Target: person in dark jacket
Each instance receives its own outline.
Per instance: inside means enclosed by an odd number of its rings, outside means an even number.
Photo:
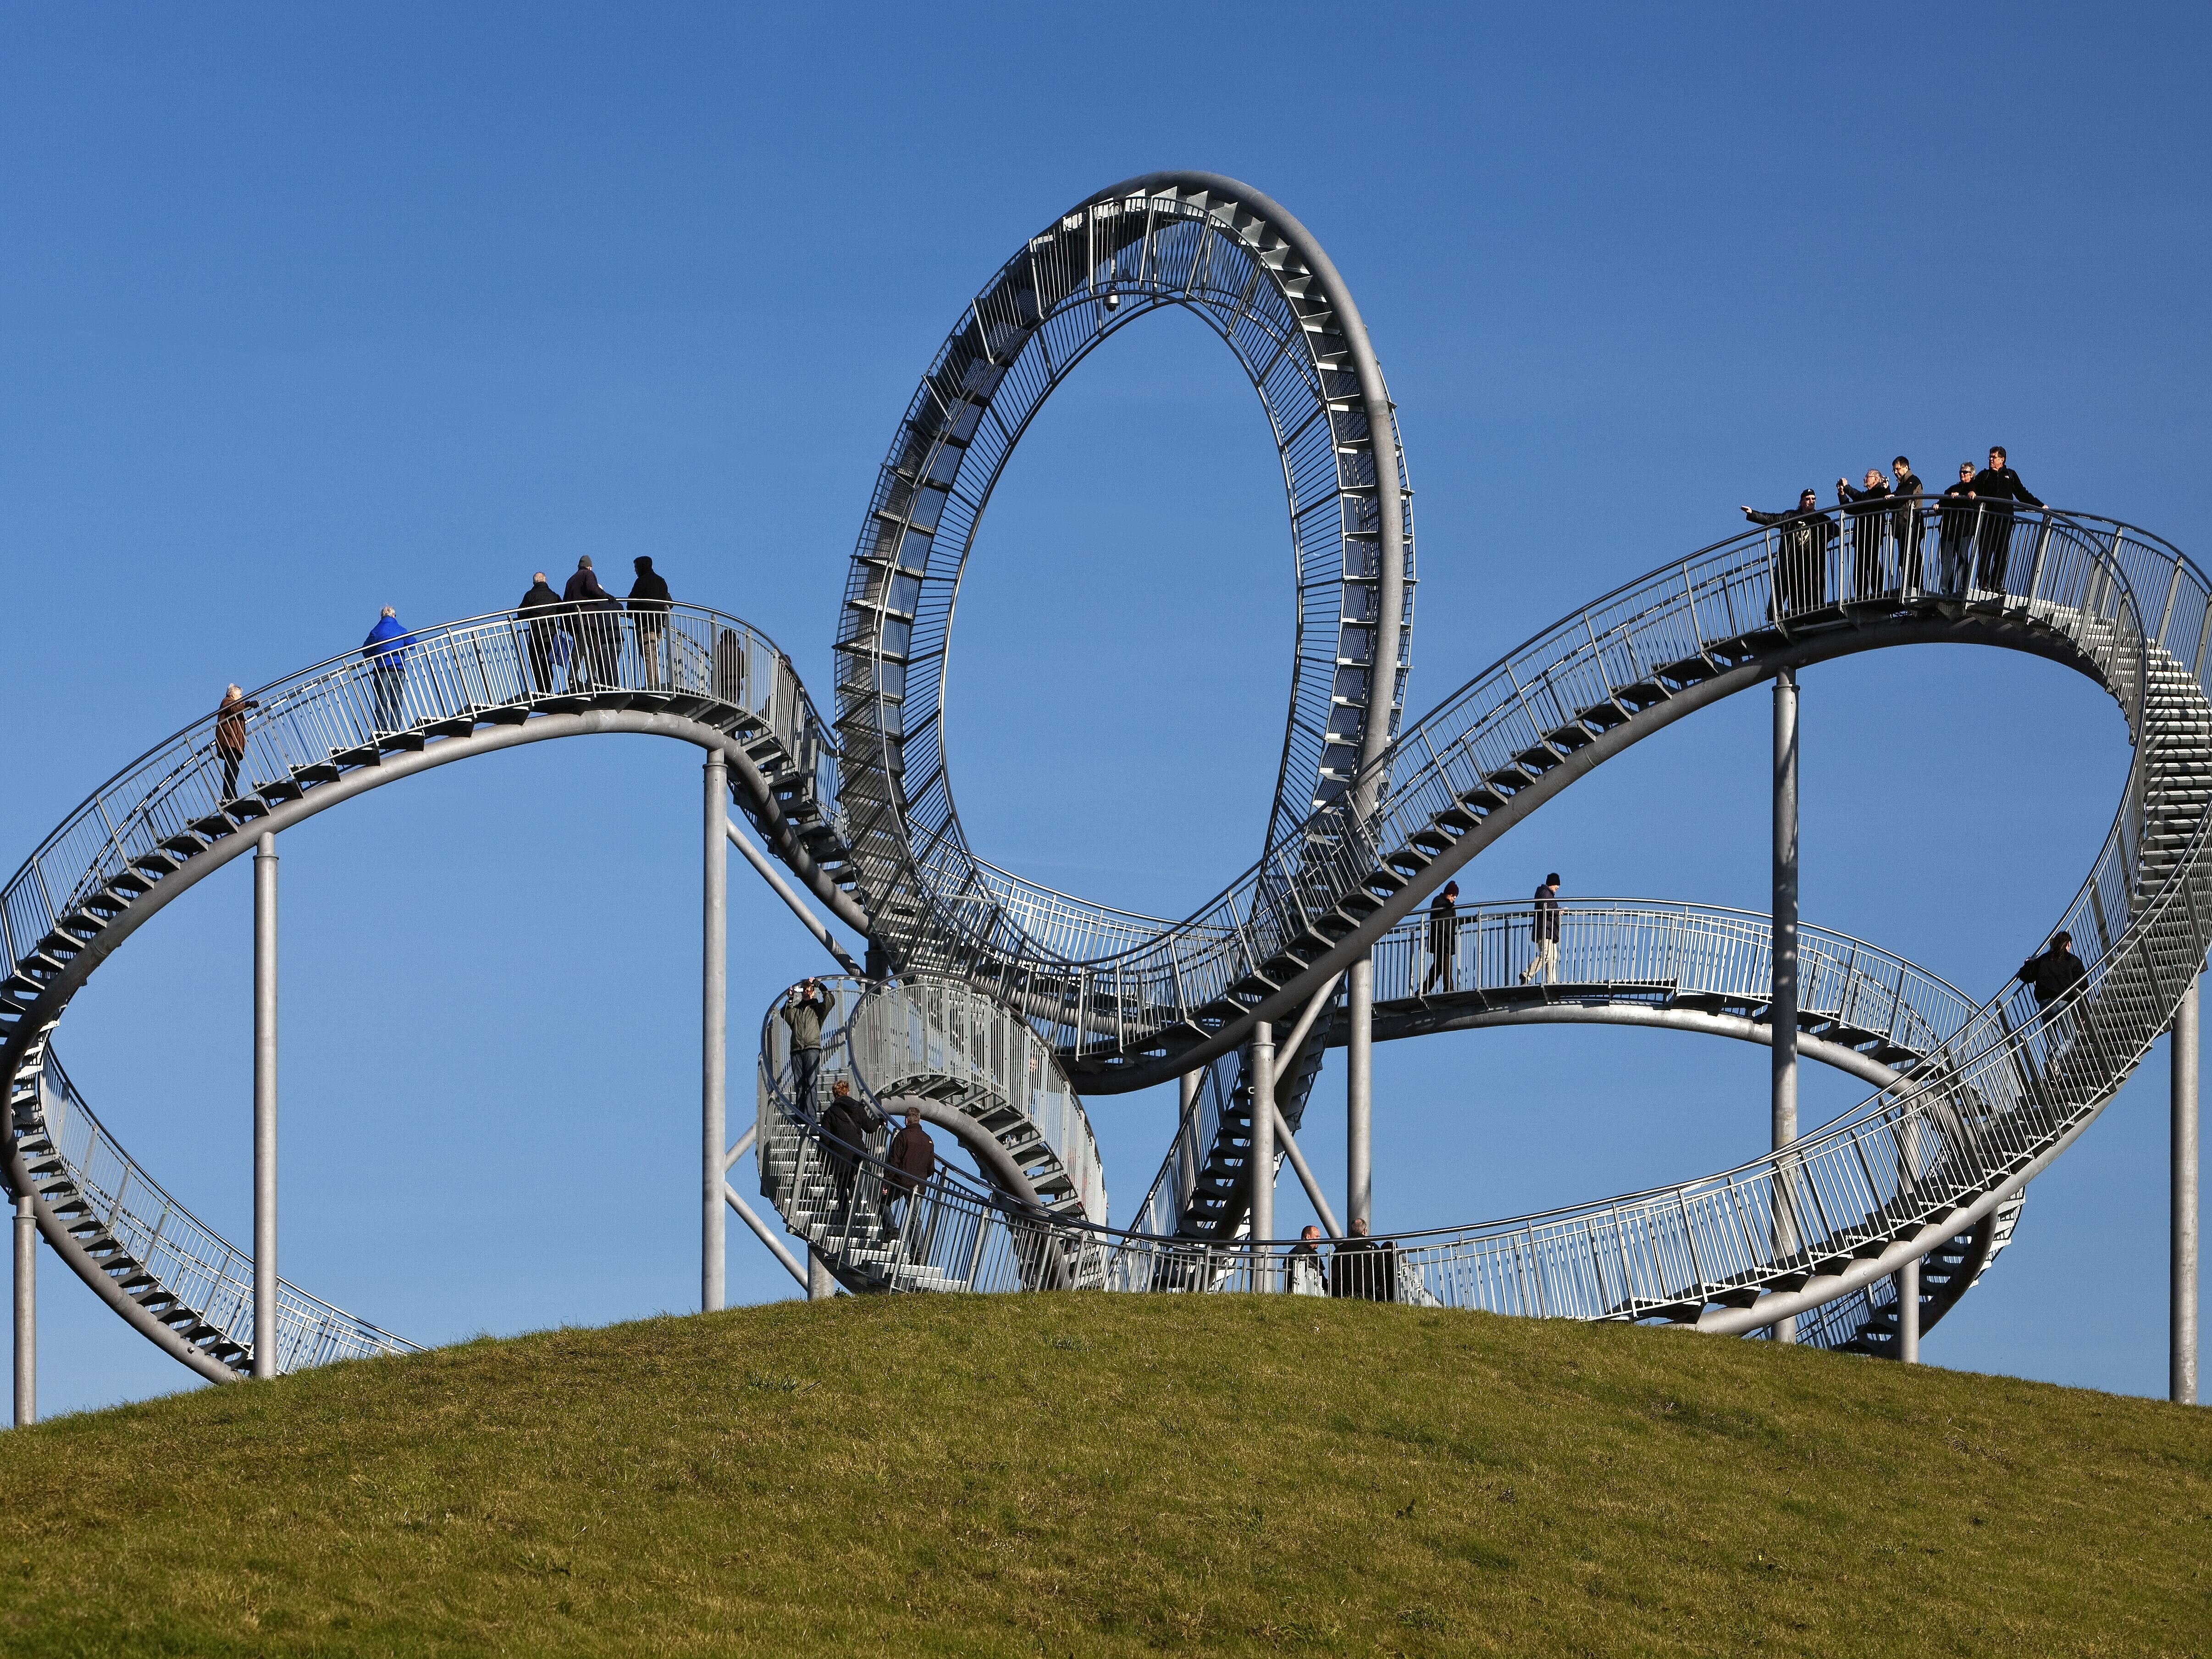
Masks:
[[[1893,459],[1890,491],[1893,500],[1900,503],[1891,514],[1892,539],[1898,550],[1901,593],[1917,593],[1923,589],[1922,548],[1923,526],[1918,503],[1924,486],[1913,471],[1908,458],[1900,454]]]
[[[1428,927],[1428,947],[1431,962],[1422,990],[1424,994],[1442,978],[1447,994],[1455,990],[1456,945],[1459,925],[1455,902],[1460,890],[1456,881],[1449,881],[1431,903]]]
[[[817,979],[809,979],[790,988],[779,1014],[789,1029],[798,1105],[803,1112],[813,1110],[816,1079],[820,1061],[823,1022],[830,1006],[829,994]]]
[[[909,1107],[902,1127],[890,1142],[885,1159],[888,1166],[882,1203],[884,1226],[889,1237],[898,1237],[901,1227],[892,1213],[894,1200],[906,1200],[905,1220],[911,1225],[922,1193],[933,1174],[937,1162],[933,1141],[923,1127],[920,1109]],[[921,1245],[919,1253],[927,1255],[926,1238]]]
[[[1777,617],[1801,615],[1825,604],[1825,574],[1827,553],[1836,529],[1818,505],[1817,492],[1808,488],[1801,493],[1798,507],[1793,511],[1770,514],[1744,506],[1741,509],[1752,522],[1777,529],[1778,541],[1776,578]]]
[[[866,1147],[869,1118],[863,1103],[851,1095],[849,1081],[840,1076],[833,1085],[832,1097],[822,1114],[821,1124],[826,1138],[823,1148],[836,1192],[836,1206],[831,1226],[840,1228],[849,1224],[856,1177]]]
[[[380,732],[396,732],[403,726],[406,657],[416,641],[413,635],[398,621],[394,608],[387,605],[363,643],[362,654],[370,665],[374,695],[376,730]]]
[[[538,695],[549,695],[559,689],[555,683],[555,665],[562,654],[558,644],[567,631],[563,624],[561,598],[549,585],[544,571],[534,572],[533,582],[517,608],[518,619],[526,623],[527,653],[532,677],[532,689]]]
[[[1556,981],[1560,935],[1560,921],[1558,898],[1561,878],[1558,872],[1550,872],[1534,891],[1530,924],[1530,936],[1533,951],[1532,960],[1519,977],[1523,985],[1540,972],[1546,983]]]
[[[1838,506],[1843,507],[1850,530],[1852,555],[1852,582],[1849,596],[1862,602],[1879,597],[1884,590],[1882,544],[1890,513],[1884,507],[1891,493],[1879,470],[1870,468],[1865,472],[1862,488],[1853,489],[1843,477],[1837,480]]]
[[[1989,466],[1972,478],[1971,493],[1981,507],[1979,544],[1980,586],[2001,592],[2007,592],[2010,544],[2014,527],[2015,503],[2040,508],[2045,504],[2028,491],[2009,464],[2003,447],[1992,447],[1989,453]]]
[[[2087,968],[2070,951],[2070,933],[2063,931],[2056,934],[2045,951],[2026,962],[2015,977],[2032,989],[2039,1011],[2060,1000],[2087,978]]]
[[[245,712],[260,707],[257,700],[247,699],[238,684],[228,684],[218,708],[213,749],[223,767],[223,781],[218,804],[226,804],[236,798],[237,780],[246,746]]]
[[[1371,1240],[1368,1221],[1356,1217],[1350,1224],[1350,1236],[1336,1243],[1330,1263],[1330,1294],[1335,1297],[1384,1301],[1396,1299],[1396,1252],[1394,1242]]]
[[[1960,462],[1958,482],[1943,491],[1939,514],[1939,556],[1942,593],[1952,596],[1964,596],[1972,574],[1971,548],[1978,512],[1973,495],[1973,481],[1976,471],[1971,462]]]
[[[635,580],[629,595],[628,605],[635,650],[643,672],[643,684],[649,690],[660,690],[662,685],[661,656],[663,636],[672,601],[667,582],[654,571],[650,556],[640,556],[633,560]]]
[[[570,627],[577,643],[576,671],[586,686],[610,686],[615,682],[615,659],[618,647],[617,622],[611,613],[620,611],[620,602],[601,586],[589,555],[580,556],[577,568],[566,585],[562,596],[571,617]]]

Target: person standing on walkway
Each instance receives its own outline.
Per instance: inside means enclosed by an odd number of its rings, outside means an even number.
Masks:
[[[1881,542],[1889,514],[1881,505],[1891,494],[1878,469],[1868,468],[1861,488],[1855,489],[1841,477],[1837,481],[1838,506],[1842,507],[1850,526],[1853,562],[1850,598],[1862,602],[1879,597],[1884,588]]]
[[[810,979],[791,987],[780,1015],[789,1029],[798,1104],[803,1112],[813,1110],[815,1081],[820,1061],[823,1022],[830,1006],[829,994],[818,980]]]
[[[1329,1293],[1334,1297],[1388,1302],[1396,1300],[1396,1249],[1394,1242],[1371,1240],[1368,1221],[1356,1217],[1350,1224],[1350,1237],[1338,1242],[1331,1255]]]
[[[1825,599],[1825,568],[1827,552],[1836,529],[1818,505],[1817,492],[1808,488],[1801,492],[1798,506],[1793,512],[1769,513],[1743,506],[1741,510],[1753,523],[1777,529],[1776,613],[1778,619],[1796,616],[1820,607]]]
[[[1939,513],[1939,556],[1942,593],[1957,598],[1965,595],[1972,573],[1971,549],[1977,514],[1973,489],[1975,469],[1971,462],[1960,463],[1958,483],[1944,489]]]
[[[1908,457],[1899,455],[1893,459],[1890,493],[1893,500],[1903,503],[1891,513],[1892,534],[1899,561],[1900,593],[1921,592],[1923,580],[1921,555],[1923,527],[1919,510],[1919,500],[1924,489],[1921,480],[1913,473]]]
[[[1559,872],[1550,872],[1534,891],[1530,924],[1530,935],[1534,955],[1520,976],[1522,985],[1540,973],[1544,984],[1556,982],[1560,934],[1560,921],[1558,898],[1561,879]]]
[[[235,799],[238,777],[246,746],[245,712],[259,707],[258,701],[246,698],[239,684],[227,684],[224,696],[218,706],[213,749],[223,767],[222,787],[217,805],[225,804]]]
[[[923,1127],[920,1108],[909,1107],[905,1115],[905,1124],[890,1140],[886,1159],[888,1168],[882,1206],[885,1232],[893,1238],[900,1236],[900,1225],[892,1211],[894,1200],[903,1198],[906,1201],[905,1221],[911,1226],[923,1191],[933,1174],[937,1162],[933,1142]],[[928,1243],[925,1235],[918,1253],[926,1255]]]
[[[663,637],[672,602],[670,591],[665,580],[654,572],[651,557],[641,555],[633,560],[635,580],[629,595],[628,605],[635,649],[643,671],[642,684],[648,690],[662,689],[661,654]]]
[[[2040,508],[2045,504],[2029,491],[2009,465],[2004,447],[1993,446],[1989,452],[1989,466],[1972,479],[1972,492],[1982,510],[1979,541],[1980,586],[2000,592],[2008,591],[2009,552],[2016,503]]]
[[[1320,1226],[1310,1224],[1302,1229],[1299,1241],[1289,1253],[1288,1289],[1290,1294],[1315,1296],[1328,1294],[1319,1250],[1322,1235]]]
[[[1455,902],[1460,890],[1455,880],[1448,882],[1431,903],[1428,925],[1428,947],[1431,961],[1422,990],[1424,995],[1442,978],[1446,994],[1455,991],[1456,944],[1459,927]]]
[[[554,683],[554,667],[558,657],[557,639],[562,633],[561,597],[551,588],[543,570],[534,573],[533,582],[517,608],[518,619],[526,623],[528,657],[532,673],[531,689],[535,695],[550,695],[558,689]]]
[[[408,651],[416,642],[413,636],[397,618],[394,607],[386,606],[364,642],[362,655],[370,664],[374,697],[376,731],[381,732],[397,732],[405,724],[404,715],[405,665]]]
[[[614,680],[616,641],[611,630],[618,625],[609,613],[619,609],[620,602],[605,590],[595,574],[591,557],[587,555],[580,557],[577,568],[567,582],[562,597],[571,614],[571,627],[577,642],[575,673],[586,687],[611,685]]]

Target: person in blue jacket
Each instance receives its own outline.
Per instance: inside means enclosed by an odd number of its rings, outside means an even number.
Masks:
[[[364,641],[362,654],[370,665],[375,703],[376,729],[379,732],[398,731],[404,726],[404,694],[406,656],[416,640],[397,618],[394,608],[387,605]]]

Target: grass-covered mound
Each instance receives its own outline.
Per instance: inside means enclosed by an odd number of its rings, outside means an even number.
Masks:
[[[1138,1654],[1163,1650],[1408,1653],[2183,1654],[2212,1649],[2212,1414],[2094,1393],[1680,1334],[1295,1299],[1042,1296],[840,1300],[483,1343],[62,1419],[0,1438],[0,1652],[15,1653]]]

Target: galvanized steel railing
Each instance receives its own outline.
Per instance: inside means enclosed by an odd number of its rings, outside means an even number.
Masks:
[[[1627,899],[1560,900],[1559,981],[1571,1000],[1650,1002],[1686,995],[1716,997],[1735,1004],[1764,1004],[1771,995],[1771,918],[1723,907]],[[1976,1006],[1962,992],[1889,951],[1839,933],[1806,926],[1800,930],[1801,1015],[1834,1021],[1917,1055],[1932,1051],[1966,1025]],[[1441,929],[1431,912],[1419,912],[1382,937],[1375,946],[1375,995],[1378,1009],[1419,1002],[1425,994],[1520,990],[1522,971],[1532,960],[1532,903],[1459,905]],[[1200,1168],[1221,1133],[1231,1082],[1219,1068],[1210,1066],[1132,1226],[1139,1233],[1177,1234]]]
[[[252,1264],[250,1255],[234,1249],[151,1179],[115,1141],[75,1087],[49,1046],[37,1079],[37,1093],[46,1131],[88,1209],[85,1213],[184,1303],[243,1349],[250,1349],[252,1337]],[[418,1351],[417,1346],[280,1280],[277,1300],[277,1370],[286,1371],[338,1360]]]
[[[22,963],[88,901],[163,850],[198,849],[225,807],[238,798],[290,799],[373,757],[397,735],[419,748],[510,712],[626,692],[698,697],[744,711],[779,747],[798,783],[795,805],[813,809],[836,830],[835,747],[785,655],[746,623],[699,607],[676,604],[665,611],[572,610],[479,618],[416,631],[379,652],[358,648],[257,690],[243,709],[211,712],[125,767],[65,818],[0,891],[0,939],[10,963]],[[32,992],[11,984],[5,1048],[37,1069],[14,1084],[19,1133],[33,1103],[41,1109],[67,1176],[114,1238],[209,1326],[251,1348],[250,1261],[175,1202],[101,1126],[24,1022]],[[407,1346],[398,1338],[284,1285],[280,1294],[280,1369]]]

